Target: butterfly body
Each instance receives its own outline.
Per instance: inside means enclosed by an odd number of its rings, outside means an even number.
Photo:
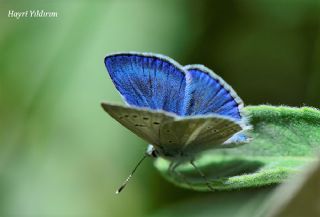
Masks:
[[[127,105],[123,106],[110,103],[101,103],[104,110],[125,127],[150,144],[146,153],[151,156],[158,156],[166,158],[177,164],[187,161],[193,161],[197,155],[204,151],[217,148],[226,148],[247,142],[248,138],[242,132],[250,128],[241,111],[243,103],[234,90],[221,78],[209,69],[201,65],[191,65],[183,66],[168,57],[158,54],[129,52],[108,55],[105,59],[105,65],[114,84]]]

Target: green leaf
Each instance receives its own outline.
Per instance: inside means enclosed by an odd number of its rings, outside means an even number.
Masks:
[[[305,107],[301,108],[277,107],[263,105],[259,106],[248,106],[244,110],[250,121],[253,126],[253,130],[247,134],[253,138],[252,142],[236,148],[216,150],[205,154],[196,161],[196,164],[209,180],[213,189],[220,190],[227,190],[256,187],[279,183],[286,179],[288,175],[296,172],[300,170],[301,166],[316,159],[314,155],[315,151],[320,149],[320,112],[316,109]],[[181,175],[172,177],[168,173],[169,162],[163,159],[156,159],[155,165],[163,175],[166,178],[178,186],[201,191],[207,191],[209,190],[204,180],[190,164],[185,164],[178,167],[177,170]]]
[[[273,217],[299,217],[304,216],[313,217],[320,216],[320,211],[319,207],[320,201],[320,161],[319,161],[307,166],[301,174],[291,177],[290,180],[279,187],[274,193],[267,201],[265,204],[264,209],[259,209],[262,211],[260,216]]]

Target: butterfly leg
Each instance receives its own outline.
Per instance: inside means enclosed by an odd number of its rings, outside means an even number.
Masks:
[[[194,189],[193,188],[191,184],[185,176],[175,169],[181,164],[177,162],[171,162],[168,169],[169,175],[175,179],[175,181],[179,182],[183,182],[187,184],[188,185],[190,189]]]
[[[171,162],[170,163],[168,170],[168,174],[172,177],[176,179],[177,181],[181,181],[182,180],[177,180],[177,176],[175,175],[177,175],[177,171],[175,170],[179,165],[179,163],[173,161]]]
[[[208,179],[204,173],[195,165],[194,160],[191,160],[190,163],[196,170],[205,181],[207,186],[208,186],[209,190],[214,191],[214,190],[210,184],[210,183]]]

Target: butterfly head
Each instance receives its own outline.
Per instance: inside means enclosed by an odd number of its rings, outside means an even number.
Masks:
[[[153,145],[149,144],[146,151],[146,155],[149,156],[153,158],[155,158],[159,157],[159,151],[155,149],[155,147]]]

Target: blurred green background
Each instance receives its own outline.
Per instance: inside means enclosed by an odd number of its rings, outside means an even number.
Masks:
[[[247,105],[266,104],[299,106],[306,105],[319,107],[320,79],[320,0],[295,0],[191,1],[173,0],[155,1],[104,1],[82,0],[78,1],[0,0],[0,7],[0,206],[0,216],[19,217],[40,216],[44,217],[95,216],[146,216],[164,208],[194,198],[208,197],[208,193],[200,193],[179,189],[164,180],[153,167],[150,159],[146,161],[121,195],[117,197],[114,193],[144,152],[145,143],[104,113],[100,106],[101,101],[122,102],[106,72],[103,61],[106,54],[119,51],[144,51],[160,53],[170,56],[182,64],[201,63],[211,68],[232,85]],[[22,11],[37,10],[58,11],[58,18],[8,18],[8,10]],[[195,206],[193,211],[197,213],[201,207]]]

